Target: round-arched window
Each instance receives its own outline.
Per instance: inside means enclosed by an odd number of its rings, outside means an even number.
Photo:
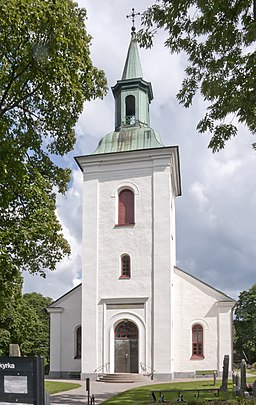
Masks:
[[[136,325],[133,322],[127,321],[124,320],[117,325],[115,329],[115,338],[118,339],[137,339],[138,337],[138,329]]]
[[[135,97],[132,95],[130,95],[125,98],[125,106],[126,110],[125,119],[125,124],[128,125],[135,125],[136,120],[135,119]]]
[[[203,357],[203,329],[202,325],[198,324],[194,324],[192,328],[192,357]]]
[[[119,193],[118,208],[118,225],[125,225],[134,224],[134,194],[132,190],[128,189],[124,189]]]

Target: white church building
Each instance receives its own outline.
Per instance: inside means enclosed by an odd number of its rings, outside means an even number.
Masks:
[[[97,373],[125,373],[152,374],[154,379],[165,381],[178,377],[194,376],[196,370],[222,370],[224,354],[232,358],[232,309],[235,303],[233,299],[177,267],[176,262],[175,201],[181,194],[179,151],[177,146],[164,146],[158,133],[150,127],[149,105],[153,98],[152,85],[143,79],[135,35],[133,32],[122,77],[112,89],[115,101],[115,130],[101,139],[95,153],[75,158],[83,174],[83,274],[81,284],[65,294],[47,308],[50,315],[50,377],[66,377],[75,372],[80,373],[81,379],[96,378]]]

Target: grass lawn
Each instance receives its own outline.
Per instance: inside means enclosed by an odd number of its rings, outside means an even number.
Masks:
[[[45,381],[45,390],[50,394],[71,390],[82,386],[78,383],[60,382],[58,381]]]
[[[151,385],[135,388],[124,392],[117,395],[111,399],[103,402],[102,404],[107,405],[118,405],[116,404],[129,405],[138,404],[143,405],[147,405],[152,403],[150,399],[150,392],[153,390],[167,390],[182,389],[215,388],[212,383],[213,382],[209,381],[182,382],[175,383],[170,383]],[[210,399],[215,400],[225,400],[225,393],[220,391],[220,396],[216,397],[214,392],[209,392],[201,392],[199,398],[201,401]],[[189,401],[197,401],[197,398],[195,396],[196,392],[183,393],[184,400]],[[175,404],[178,397],[178,393],[164,393],[165,400],[172,400]],[[232,382],[230,381],[228,386],[229,390],[229,398],[232,399]],[[247,382],[252,382],[256,379],[253,377],[249,377],[251,378],[247,378]],[[220,387],[221,381],[217,380],[216,388]],[[159,399],[157,394],[157,404]]]

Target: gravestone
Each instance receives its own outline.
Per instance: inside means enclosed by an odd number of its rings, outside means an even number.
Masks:
[[[253,384],[253,388],[252,393],[253,391],[253,398],[256,399],[256,379]]]
[[[233,398],[235,398],[240,395],[240,386],[239,375],[237,373],[233,373],[232,375],[233,387]]]
[[[223,361],[223,366],[222,379],[222,383],[220,388],[224,391],[227,390],[228,379],[229,365],[229,355],[225,355]]]
[[[228,399],[228,382],[229,364],[229,355],[225,355],[223,361],[223,366],[222,379],[222,383],[220,389],[220,390],[224,391],[226,395],[226,399]]]
[[[240,387],[240,379],[238,374],[236,374],[236,378],[235,383],[236,387]]]
[[[17,357],[21,357],[21,355],[20,348],[18,344],[10,344],[9,347],[9,356]]]
[[[246,361],[243,359],[242,359],[240,367],[240,377],[241,381],[240,386],[240,393],[243,397],[244,392],[247,391],[246,378]]]

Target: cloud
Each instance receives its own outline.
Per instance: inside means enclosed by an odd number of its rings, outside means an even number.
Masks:
[[[206,103],[197,95],[191,108],[186,109],[177,103],[176,96],[183,78],[186,61],[183,55],[171,55],[163,45],[167,33],[160,33],[156,39],[155,46],[149,50],[139,50],[145,80],[152,82],[154,98],[150,107],[151,126],[159,132],[165,145],[179,145],[180,154],[182,196],[176,199],[177,231],[177,265],[206,282],[234,297],[242,290],[247,289],[255,282],[256,274],[256,232],[255,213],[256,199],[255,152],[251,150],[252,137],[244,126],[240,125],[238,135],[227,143],[224,151],[214,154],[208,149],[210,134],[197,134],[196,129],[197,122],[204,116]],[[49,274],[46,281],[33,277],[25,282],[27,289],[40,291],[55,298],[74,286],[80,280],[82,243],[81,238],[81,209],[82,175],[73,160],[73,156],[93,153],[96,148],[99,139],[114,128],[114,100],[110,89],[107,98],[86,103],[84,111],[76,127],[77,142],[74,151],[64,158],[65,164],[73,169],[73,179],[66,197],[58,197],[58,214],[66,236],[72,247],[71,258],[59,264],[56,271]],[[91,54],[94,64],[105,71],[108,79],[109,87],[114,85],[121,77],[130,38],[130,30],[131,22],[125,17],[134,5],[133,0],[79,0],[80,5],[88,9],[87,31],[93,36]],[[155,1],[142,0],[137,4],[138,11],[142,11]]]

